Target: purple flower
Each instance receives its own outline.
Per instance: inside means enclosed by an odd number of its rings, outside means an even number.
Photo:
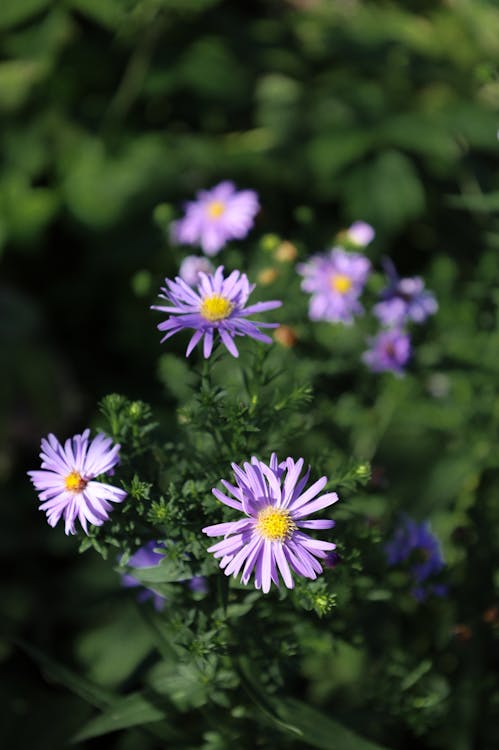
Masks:
[[[237,464],[232,464],[237,487],[222,479],[223,484],[232,498],[217,489],[211,490],[216,498],[225,504],[243,513],[245,517],[240,520],[204,527],[203,532],[209,536],[224,536],[223,540],[207,549],[217,558],[221,558],[220,565],[226,574],[237,576],[244,564],[241,580],[246,586],[254,570],[256,588],[268,593],[272,582],[279,587],[279,572],[287,588],[293,588],[294,584],[291,571],[306,578],[315,579],[323,570],[317,558],[325,559],[328,551],[335,549],[335,544],[314,539],[301,529],[328,529],[334,526],[334,520],[304,520],[307,516],[336,502],[338,498],[335,492],[317,496],[328,482],[324,475],[305,491],[311,468],[299,479],[304,463],[302,457],[298,461],[288,458],[279,464],[276,454],[272,454],[269,466],[254,457],[241,468]]]
[[[65,521],[65,534],[76,534],[75,522],[78,517],[84,532],[88,534],[87,521],[96,526],[102,525],[109,517],[113,502],[122,502],[128,494],[123,490],[100,481],[94,481],[97,476],[108,473],[119,463],[119,445],[113,445],[112,440],[101,433],[89,442],[90,429],[86,429],[83,433],[67,440],[63,447],[52,433],[41,441],[42,470],[28,472],[42,502],[39,509],[46,512],[49,525],[54,527],[62,516]]]
[[[374,372],[390,371],[398,375],[402,374],[411,354],[411,349],[410,338],[408,334],[398,329],[390,329],[381,332],[375,337],[367,339],[371,346],[362,356],[364,363]]]
[[[208,586],[206,578],[203,576],[194,576],[189,580],[188,585],[189,589],[194,593],[206,594],[208,591]]]
[[[206,274],[212,273],[214,269],[212,264],[206,257],[191,256],[187,256],[181,263],[179,271],[179,276],[190,286],[195,286],[199,281],[199,273],[202,272]]]
[[[259,328],[276,328],[279,324],[248,321],[246,316],[282,306],[280,301],[260,302],[245,308],[247,300],[255,285],[249,283],[247,276],[235,270],[225,280],[223,274],[223,266],[219,266],[213,274],[200,273],[197,291],[193,290],[179,276],[173,281],[166,279],[160,296],[172,303],[172,306],[155,306],[151,308],[172,314],[169,318],[157,326],[159,330],[166,331],[166,335],[161,339],[161,343],[181,330],[191,328],[195,330],[187,348],[186,357],[204,336],[203,348],[204,358],[210,357],[213,345],[214,333],[217,332],[223,344],[234,357],[238,357],[238,351],[234,341],[235,336],[247,336],[266,343],[271,343],[272,339],[261,332]]]
[[[236,191],[235,185],[229,181],[225,181],[207,191],[201,191],[197,193],[196,200],[186,204],[184,218],[173,223],[172,230],[173,239],[181,244],[200,245],[203,251],[210,256],[216,255],[229,240],[244,238],[253,226],[255,216],[260,208],[257,193],[251,190]]]
[[[433,294],[425,289],[424,281],[419,277],[399,278],[392,261],[386,260],[384,266],[389,278],[389,285],[381,294],[381,301],[374,306],[373,311],[384,326],[400,326],[409,321],[421,323],[438,310],[438,305]]]
[[[365,247],[375,238],[375,231],[373,227],[364,221],[356,221],[345,231],[346,239],[352,244],[358,247]]]
[[[330,252],[313,256],[308,262],[298,265],[297,270],[304,278],[301,284],[301,288],[312,295],[309,308],[309,317],[313,320],[323,320],[335,322],[351,323],[355,314],[362,313],[363,309],[358,300],[370,271],[371,264],[367,258],[361,254],[345,251],[339,248],[333,248]]]
[[[441,573],[444,567],[444,563],[438,539],[432,532],[428,520],[418,523],[407,517],[403,517],[400,525],[396,530],[392,539],[385,547],[388,564],[392,566],[407,563],[415,586],[411,592],[418,601],[422,601],[430,593],[440,596],[447,594],[447,589],[444,585],[436,583],[432,580]]]
[[[161,542],[150,541],[137,550],[130,558],[128,562],[128,566],[139,569],[155,567],[160,563],[164,556],[163,554],[153,551],[164,546]],[[158,611],[162,610],[165,604],[165,597],[160,594],[153,589],[140,583],[132,574],[123,574],[121,580],[123,587],[141,587],[137,597],[139,602],[143,602],[152,599],[154,607]]]

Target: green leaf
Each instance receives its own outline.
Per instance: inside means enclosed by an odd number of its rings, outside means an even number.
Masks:
[[[292,723],[300,732],[307,745],[325,750],[387,750],[385,747],[366,739],[320,712],[297,700],[287,699],[276,704],[276,710],[282,720]]]
[[[118,0],[69,0],[69,4],[72,8],[93,21],[107,28],[112,30],[116,28],[124,18],[125,14],[123,6]]]
[[[23,641],[18,641],[18,643],[23,650],[36,661],[44,673],[55,681],[64,686],[87,702],[97,707],[102,708],[108,705],[114,697],[112,693],[95,685],[89,681],[77,675],[70,670],[53,660],[35,647]]]
[[[33,16],[44,10],[51,4],[51,0],[2,0],[0,7],[0,29],[4,30],[27,21]]]
[[[134,727],[159,721],[165,718],[165,710],[161,706],[155,705],[155,701],[141,693],[133,693],[115,702],[98,717],[88,722],[73,738],[73,742],[78,742],[109,733],[117,730]],[[172,730],[166,733],[171,738],[176,737],[176,732]],[[165,733],[162,733],[163,738]]]
[[[345,188],[344,193],[349,215],[355,217],[359,216],[381,228],[397,230],[407,221],[418,217],[424,209],[425,195],[420,179],[411,161],[399,151],[390,150],[382,153],[373,160],[352,170],[345,180]]]

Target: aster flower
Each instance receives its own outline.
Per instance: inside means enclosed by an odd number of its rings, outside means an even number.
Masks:
[[[237,336],[246,336],[270,344],[272,339],[261,332],[258,328],[276,328],[279,324],[250,321],[247,316],[279,307],[282,303],[278,301],[261,302],[245,307],[247,301],[255,286],[249,283],[247,276],[235,270],[225,279],[223,273],[223,266],[219,266],[213,274],[200,273],[197,290],[191,289],[179,276],[173,281],[166,279],[161,296],[172,304],[168,306],[155,306],[151,308],[170,314],[169,318],[158,325],[158,330],[166,332],[161,343],[181,330],[191,328],[195,331],[187,347],[186,356],[189,356],[195,346],[204,337],[203,346],[204,358],[210,357],[216,332],[228,351],[236,358],[239,354],[233,339]]]
[[[352,244],[360,248],[366,247],[375,237],[375,231],[373,227],[364,221],[356,221],[345,231],[345,239]]]
[[[189,286],[195,286],[199,281],[199,273],[203,272],[207,274],[212,273],[214,269],[212,264],[206,257],[190,256],[185,257],[180,266],[179,273],[180,278],[184,280]]]
[[[181,244],[200,245],[203,251],[210,256],[217,254],[229,240],[244,238],[252,228],[255,216],[259,209],[258,197],[255,191],[249,190],[237,191],[235,185],[229,181],[225,181],[207,191],[201,191],[197,193],[196,200],[187,203],[185,209],[185,217],[173,223],[172,230],[173,239]]]
[[[207,549],[220,561],[220,566],[227,575],[237,576],[242,569],[241,582],[246,585],[254,571],[255,586],[266,594],[273,583],[279,587],[279,572],[287,588],[295,586],[291,572],[313,580],[323,571],[319,559],[325,559],[328,552],[335,549],[336,544],[311,538],[303,529],[328,529],[334,526],[334,520],[307,520],[307,516],[336,502],[339,498],[335,492],[318,495],[328,482],[324,475],[306,490],[311,468],[300,478],[304,463],[302,458],[295,462],[291,457],[279,463],[276,454],[272,454],[269,465],[252,456],[251,463],[244,463],[243,468],[232,463],[236,486],[222,479],[227,495],[216,489],[211,490],[216,498],[226,505],[243,513],[244,517],[240,520],[217,524],[203,528],[203,532],[211,537],[224,536],[223,540]]]
[[[315,255],[307,262],[297,266],[298,273],[304,277],[300,287],[305,291],[312,294],[309,309],[309,316],[313,321],[322,320],[351,324],[354,315],[362,313],[363,309],[358,300],[369,274],[371,265],[369,260],[361,254],[345,251],[340,248],[334,248],[327,253]]]
[[[368,339],[371,348],[364,352],[362,359],[372,372],[377,372],[390,371],[396,374],[400,375],[404,372],[404,368],[410,358],[411,350],[410,338],[408,334],[398,329],[390,329],[382,331],[375,337]]]
[[[130,567],[138,569],[156,567],[163,560],[164,555],[154,550],[165,546],[162,542],[149,541],[135,552],[127,562]],[[137,587],[140,589],[138,593],[137,599],[140,603],[151,599],[155,608],[158,612],[163,609],[165,604],[165,597],[160,594],[152,588],[145,586],[135,577],[131,573],[122,574],[121,581],[122,585],[128,588]]]
[[[409,321],[417,323],[422,323],[431,315],[435,314],[438,309],[438,304],[433,294],[425,288],[424,280],[419,277],[400,278],[393,264],[389,259],[383,263],[389,279],[388,287],[381,292],[381,301],[374,306],[373,311],[384,326],[400,326]]]
[[[123,501],[127,494],[124,490],[100,481],[94,481],[96,477],[110,472],[119,462],[119,445],[113,445],[112,440],[101,433],[89,442],[90,429],[86,429],[82,434],[67,440],[63,446],[52,433],[41,441],[42,470],[28,472],[42,502],[39,509],[46,512],[49,525],[54,527],[63,516],[65,523],[65,534],[76,533],[75,522],[78,518],[85,533],[87,533],[87,521],[96,526],[102,525],[109,517],[113,502],[118,503]]]
[[[415,585],[411,592],[418,601],[423,600],[430,592],[439,596],[445,595],[447,590],[445,586],[439,583],[435,583],[433,579],[440,574],[444,567],[444,562],[438,539],[432,532],[429,521],[417,522],[404,516],[393,537],[385,548],[388,564],[394,566],[408,563],[410,573]]]

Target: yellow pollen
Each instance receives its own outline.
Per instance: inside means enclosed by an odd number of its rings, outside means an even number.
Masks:
[[[219,201],[212,201],[207,207],[207,212],[209,217],[213,219],[217,219],[223,214],[225,210],[225,204]]]
[[[344,294],[349,291],[352,286],[352,281],[348,276],[340,274],[335,274],[331,277],[330,282],[331,288],[341,294]]]
[[[213,294],[203,300],[200,309],[200,313],[207,321],[214,322],[222,320],[228,317],[234,308],[234,305],[229,300],[222,296],[217,294]]]
[[[259,513],[256,527],[261,536],[270,541],[283,541],[291,536],[294,530],[297,528],[288,511],[270,506],[264,509]]]
[[[87,481],[77,472],[72,472],[65,478],[65,486],[68,491],[75,492],[80,492],[86,487]]]

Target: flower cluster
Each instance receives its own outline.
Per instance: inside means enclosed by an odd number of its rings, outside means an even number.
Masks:
[[[447,590],[445,586],[434,581],[444,568],[444,562],[438,540],[431,530],[429,522],[425,521],[419,523],[405,516],[396,530],[392,539],[385,547],[388,564],[394,566],[404,564],[408,564],[411,577],[415,585],[410,593],[419,601],[423,601],[430,594],[444,596]]]
[[[411,355],[411,339],[405,327],[411,323],[421,324],[431,315],[436,313],[438,305],[433,294],[425,289],[424,281],[419,277],[400,278],[392,262],[387,259],[383,264],[388,277],[388,286],[380,293],[380,300],[373,308],[373,312],[384,328],[376,336],[370,339],[371,348],[362,356],[364,361],[373,372],[389,371],[401,375]]]
[[[309,519],[311,515],[334,504],[339,498],[335,492],[322,493],[329,481],[323,476],[309,486],[310,467],[303,474],[304,458],[279,460],[274,452],[268,464],[256,457],[240,466],[233,462],[234,484],[222,479],[225,493],[214,487],[213,494],[222,503],[242,514],[239,519],[207,526],[201,530],[209,537],[223,537],[209,548],[226,575],[240,576],[246,586],[253,577],[256,588],[267,593],[282,580],[288,589],[295,587],[294,575],[314,580],[325,568],[333,569],[341,562],[334,543],[311,537],[306,531],[329,530],[336,524],[332,519]],[[271,338],[260,330],[277,328],[279,324],[249,320],[250,316],[281,307],[279,299],[247,304],[255,287],[245,274],[236,269],[225,276],[222,264],[214,269],[208,257],[186,256],[174,280],[166,279],[160,295],[168,304],[151,307],[169,316],[157,325],[163,334],[162,342],[185,329],[194,331],[187,346],[186,357],[201,341],[204,358],[209,358],[218,339],[233,357],[240,356],[234,339],[246,336],[260,342],[271,343]],[[53,434],[42,440],[41,469],[29,472],[51,527],[63,518],[66,534],[76,534],[76,519],[88,535],[88,522],[98,527],[108,520],[114,504],[123,502],[128,492],[103,480],[103,475],[112,474],[119,463],[120,446],[100,432],[92,441],[88,429],[61,444]],[[309,315],[312,320],[351,325],[355,316],[363,312],[360,298],[371,272],[371,261],[359,251],[374,239],[374,229],[364,222],[357,222],[337,236],[337,246],[298,265],[302,289],[310,295]],[[421,323],[437,311],[437,303],[420,278],[400,278],[389,260],[384,265],[390,281],[372,311],[384,328],[371,342],[371,347],[362,357],[373,372],[388,370],[401,375],[410,355],[410,339],[404,328],[409,323]],[[185,216],[173,224],[172,235],[179,243],[199,245],[206,255],[216,255],[229,240],[247,236],[259,207],[258,197],[251,189],[238,192],[232,182],[223,182],[210,190],[199,192],[195,201],[187,204]],[[420,600],[429,593],[442,593],[432,579],[444,567],[439,545],[426,523],[420,525],[406,518],[386,548],[389,565],[408,562],[415,585],[413,593]],[[139,588],[139,599],[151,599],[157,611],[165,607],[165,599],[156,589],[142,585],[132,570],[160,565],[166,543],[148,540],[128,560],[131,569],[122,576],[123,587]],[[298,250],[289,243],[281,243],[276,250],[280,264],[294,261]],[[196,593],[207,593],[207,582],[198,575],[184,582]],[[280,336],[283,345],[292,346],[293,330],[281,325]],[[277,273],[270,274],[260,271],[261,284],[271,283]]]

